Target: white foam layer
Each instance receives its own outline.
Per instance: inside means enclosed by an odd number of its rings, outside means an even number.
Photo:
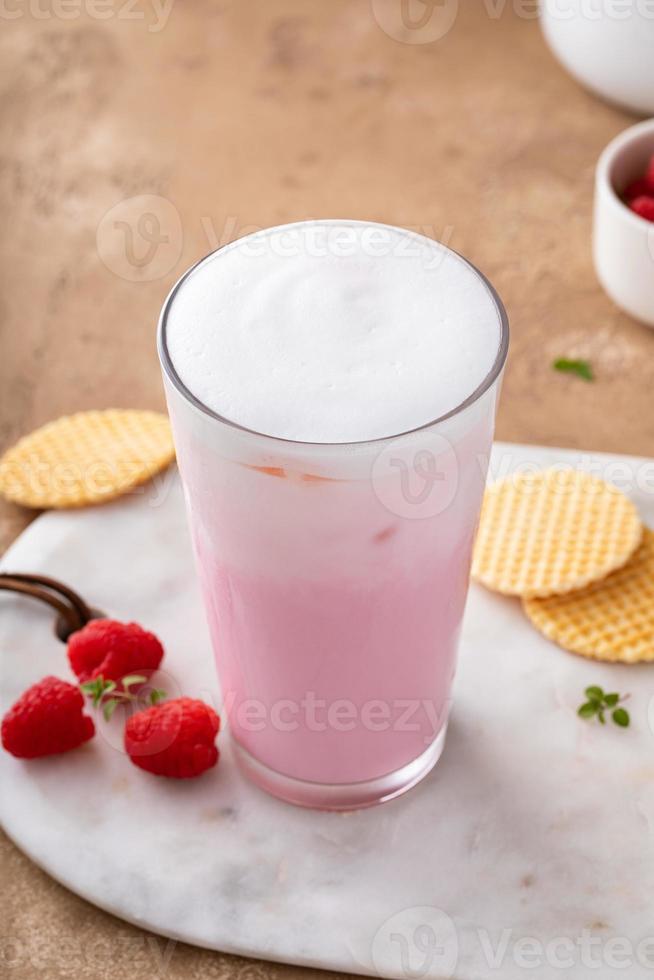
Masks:
[[[206,259],[183,282],[169,307],[166,335],[169,353],[179,377],[196,398],[223,417],[255,431],[287,439],[314,442],[354,442],[398,434],[430,422],[458,406],[483,382],[497,357],[501,331],[498,309],[486,285],[464,261],[440,244],[401,229],[355,222],[307,222],[264,231],[231,244]]]

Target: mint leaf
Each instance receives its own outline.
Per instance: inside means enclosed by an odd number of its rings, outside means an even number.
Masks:
[[[580,705],[577,712],[581,718],[588,719],[596,716],[601,724],[606,724],[606,711],[612,709],[611,717],[614,723],[620,727],[628,727],[630,723],[630,716],[624,708],[616,707],[620,702],[626,700],[629,696],[628,694],[623,696],[616,692],[605,693],[601,687],[595,685],[585,688],[585,694],[588,700]]]
[[[587,360],[577,359],[560,358],[553,361],[552,368],[560,372],[574,374],[586,381],[594,381],[594,375],[590,364]]]
[[[630,723],[630,717],[628,712],[623,708],[616,708],[612,714],[612,719],[616,725],[626,728]]]
[[[160,689],[153,689],[150,694],[150,701],[151,705],[157,705],[161,700],[165,699],[167,695],[165,691]]]

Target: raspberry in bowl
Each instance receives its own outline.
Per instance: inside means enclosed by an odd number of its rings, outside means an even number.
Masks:
[[[611,299],[628,314],[649,326],[654,325],[654,118],[628,128],[618,136],[604,149],[596,168],[593,239],[593,255],[596,272],[601,284]]]

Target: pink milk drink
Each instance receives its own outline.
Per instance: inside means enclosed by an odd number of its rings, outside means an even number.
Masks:
[[[426,775],[442,754],[472,549],[492,439],[497,395],[509,339],[503,305],[485,278],[456,253],[427,238],[399,228],[353,221],[314,221],[268,229],[235,242],[204,258],[179,281],[165,303],[160,323],[159,348],[195,552],[232,742],[241,768],[262,788],[293,803],[336,809],[360,807],[395,797]]]

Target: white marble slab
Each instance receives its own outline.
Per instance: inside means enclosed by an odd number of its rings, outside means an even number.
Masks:
[[[207,947],[300,964],[395,977],[455,977],[461,980],[626,976],[631,980],[654,976],[654,736],[649,724],[654,668],[606,666],[567,654],[540,637],[523,617],[519,604],[473,587],[467,612],[452,721],[443,760],[422,785],[394,803],[348,815],[303,811],[276,801],[246,783],[233,764],[228,738],[221,736],[221,765],[198,782],[180,784],[152,778],[132,767],[119,751],[119,730],[109,728],[76,754],[26,764],[0,752],[0,817],[7,832],[30,857],[69,888],[114,914],[165,935]],[[79,588],[90,602],[123,619],[134,618],[155,630],[165,641],[168,689],[216,699],[216,680],[188,546],[180,490],[176,478],[116,503],[75,513],[49,513],[36,520],[4,557],[4,569],[46,571]],[[64,647],[53,638],[50,613],[26,599],[0,595],[0,706],[3,712],[24,688],[48,672],[69,677]],[[654,526],[654,462],[499,444],[492,469],[558,461],[591,466],[628,486],[645,519]],[[595,683],[630,693],[631,729],[582,723],[574,714],[586,685]]]

